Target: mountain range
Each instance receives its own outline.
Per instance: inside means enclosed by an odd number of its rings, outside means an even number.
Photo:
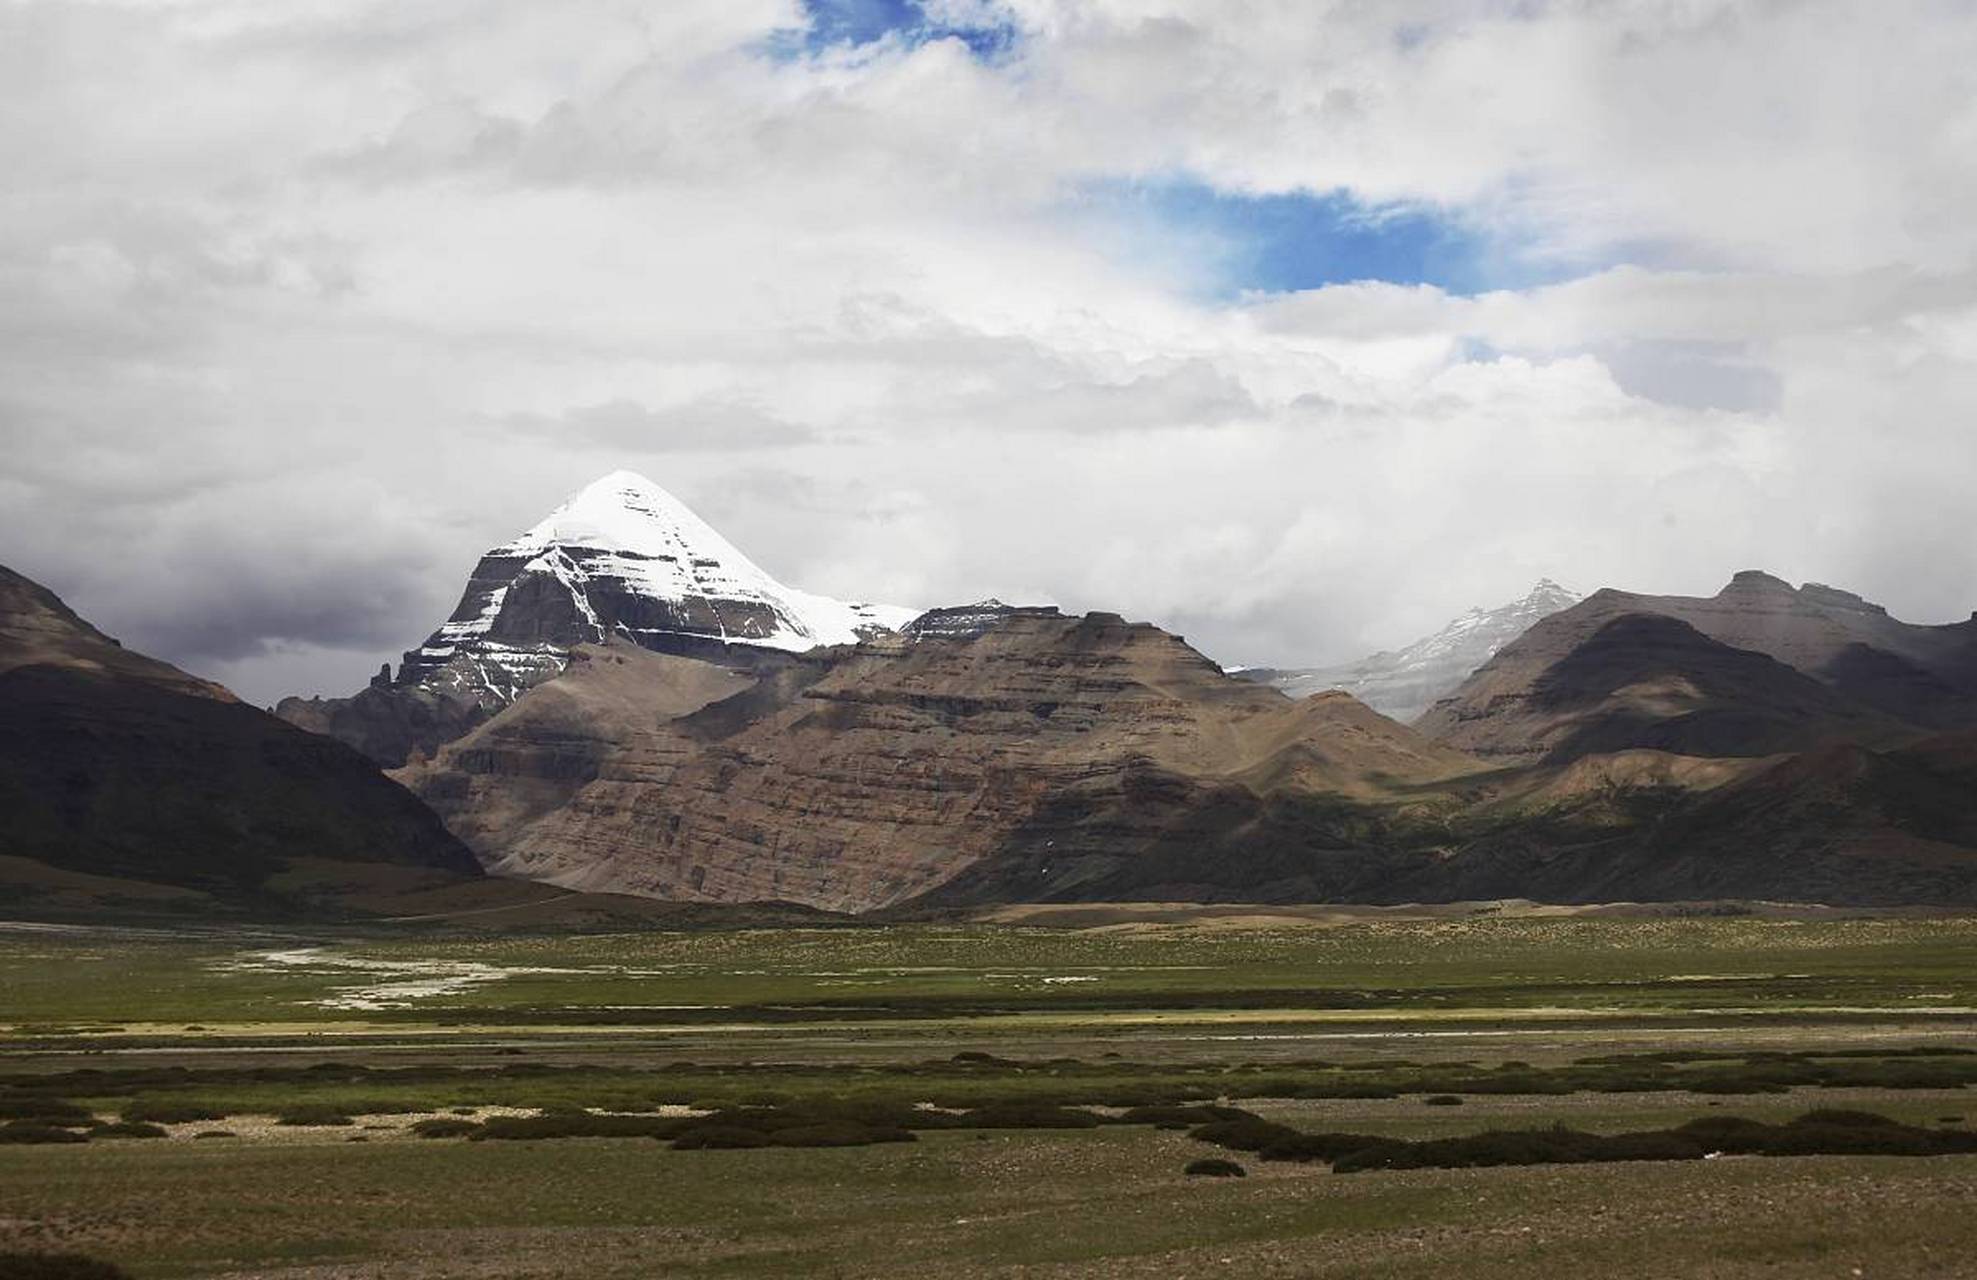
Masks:
[[[1458,775],[1476,766],[1340,694],[1299,701],[1223,674],[1218,666],[1164,631],[1105,613],[1064,617],[1052,608],[1006,608],[975,634],[878,637],[767,673],[746,673],[616,643],[579,650],[571,667],[467,736],[399,774],[498,870],[578,888],[714,901],[789,900],[850,912],[892,906],[932,892],[1037,834],[1050,811],[1076,805],[1105,815],[1066,826],[1067,850],[1042,878],[1057,892],[1084,879],[1085,855],[1070,848],[1101,825],[1107,846],[1129,847],[1221,793],[1270,795],[1290,791],[1363,796]]]
[[[587,487],[533,528],[481,557],[453,614],[400,664],[348,699],[285,699],[275,719],[178,670],[120,649],[34,584],[10,574],[0,595],[0,755],[11,816],[0,854],[65,875],[109,875],[265,896],[299,859],[394,862],[430,874],[683,904],[787,903],[839,912],[913,913],[1042,900],[1440,901],[1517,896],[1557,901],[1767,899],[1868,904],[1977,903],[1977,620],[1934,627],[1904,623],[1850,592],[1743,571],[1713,597],[1652,596],[1606,589],[1580,599],[1548,580],[1511,606],[1471,612],[1422,642],[1342,668],[1229,672],[1167,631],[1111,614],[981,601],[922,612],[839,602],[782,586],[651,481],[620,471]]]
[[[1977,728],[1977,618],[1937,627],[1903,623],[1854,594],[1814,583],[1798,588],[1761,571],[1743,571],[1713,597],[1650,596],[1607,589],[1535,623],[1417,721],[1424,733],[1474,754],[1493,759],[1563,758],[1642,745],[1697,756],[1758,757],[1829,739],[1884,746],[1927,731]]]

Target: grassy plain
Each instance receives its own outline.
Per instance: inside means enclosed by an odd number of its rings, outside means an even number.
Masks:
[[[1190,1159],[1231,1153],[1144,1123],[1081,1129],[933,1129],[896,1144],[827,1149],[677,1150],[647,1137],[480,1141],[414,1137],[419,1117],[581,1108],[650,1114],[745,1106],[1071,1106],[1109,1115],[1134,1104],[1222,1101],[1301,1129],[1423,1138],[1558,1125],[1610,1134],[1730,1114],[1778,1123],[1815,1107],[1873,1111],[1915,1126],[1977,1125],[1977,921],[1961,918],[1562,915],[1512,910],[1287,914],[1223,911],[1124,911],[1003,922],[567,936],[0,929],[0,1101],[60,1097],[99,1115],[166,1116],[164,1139],[0,1146],[0,1249],[82,1251],[144,1276],[232,1276],[1065,1275],[1527,1276],[1535,1267],[1599,1275],[1959,1275],[1977,1240],[1977,1156],[1820,1156],[1364,1172],[1240,1157],[1246,1179],[1186,1178]],[[349,1125],[278,1125],[275,1116],[305,1105],[353,1117]]]

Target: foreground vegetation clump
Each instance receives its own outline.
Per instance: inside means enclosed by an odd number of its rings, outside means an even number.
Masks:
[[[0,1252],[0,1280],[129,1280],[128,1273],[111,1263],[75,1254]]]
[[[917,1141],[909,1125],[929,1126],[935,1122],[929,1115],[903,1106],[839,1105],[810,1108],[775,1107],[723,1109],[706,1116],[674,1119],[673,1145],[676,1149],[687,1150],[756,1146],[793,1148],[862,1146]]]
[[[947,1127],[977,1129],[1072,1129],[1097,1127],[1103,1120],[1089,1111],[1076,1110],[1062,1106],[1036,1103],[1030,1104],[1009,1103],[992,1105],[971,1109],[953,1118]]]
[[[1201,1125],[1190,1136],[1228,1149],[1254,1152],[1266,1160],[1330,1163],[1335,1173],[1385,1169],[1452,1168],[1700,1159],[1714,1155],[1862,1155],[1933,1156],[1977,1153],[1977,1134],[1916,1127],[1867,1112],[1814,1110],[1782,1125],[1733,1116],[1707,1117],[1667,1129],[1601,1135],[1562,1127],[1524,1130],[1491,1130],[1472,1135],[1412,1141],[1377,1135],[1305,1132],[1253,1116]]]
[[[482,1127],[475,1121],[449,1116],[429,1118],[415,1122],[410,1127],[410,1131],[419,1137],[432,1139],[470,1136]]]
[[[1191,1161],[1183,1169],[1185,1175],[1227,1178],[1239,1178],[1247,1176],[1247,1172],[1242,1165],[1230,1160],[1218,1158],[1205,1158]]]
[[[12,1121],[0,1126],[0,1145],[76,1144],[88,1141],[86,1134],[62,1127],[30,1121]]]
[[[1250,1114],[1237,1108],[1215,1105],[1183,1105],[1169,1104],[1133,1107],[1120,1114],[1119,1123],[1131,1125],[1149,1124],[1162,1129],[1186,1129],[1196,1125],[1242,1118]]]
[[[668,1064],[655,1066],[549,1065],[526,1061],[377,1068],[345,1061],[304,1066],[130,1067],[0,1076],[0,1118],[73,1125],[89,1118],[76,1096],[118,1113],[128,1123],[177,1124],[252,1114],[276,1116],[313,1108],[344,1117],[494,1106],[582,1112],[648,1112],[672,1104],[711,1110],[752,1106],[813,1107],[858,1097],[889,1106],[927,1102],[944,1111],[972,1113],[976,1127],[1087,1127],[1096,1121],[1075,1109],[1104,1105],[1143,1115],[1131,1123],[1204,1123],[1210,1118],[1172,1109],[1222,1106],[1250,1099],[1347,1100],[1416,1096],[1438,1107],[1466,1097],[1686,1091],[1705,1095],[1778,1094],[1799,1088],[1962,1089],[1977,1083],[1977,1053],[1927,1045],[1918,1049],[1768,1051],[1607,1055],[1551,1065],[1302,1060],[1214,1065],[1058,1058],[1025,1059],[975,1052],[917,1062]]]
[[[93,1114],[86,1108],[62,1098],[8,1091],[0,1094],[0,1121],[30,1121],[51,1124],[79,1124],[88,1122]]]

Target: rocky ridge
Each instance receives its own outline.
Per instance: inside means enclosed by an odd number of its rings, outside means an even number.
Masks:
[[[1248,796],[1315,790],[1366,797],[1471,771],[1476,765],[1337,694],[1301,701],[1232,677],[1173,635],[1105,613],[1071,618],[1046,609],[1008,610],[979,632],[878,637],[759,677],[746,690],[666,720],[657,681],[631,682],[616,731],[584,737],[575,778],[556,779],[570,755],[536,724],[530,707],[566,683],[574,700],[591,700],[616,669],[594,658],[536,689],[470,736],[402,775],[498,869],[576,888],[709,901],[787,900],[840,910],[869,911],[925,895],[996,853],[1014,834],[1069,798],[1165,793],[1180,804],[1142,804],[1109,821],[1104,839],[1116,852],[1155,837],[1199,796],[1221,791]],[[556,794],[556,801],[489,828],[467,817],[488,811],[491,795]]]

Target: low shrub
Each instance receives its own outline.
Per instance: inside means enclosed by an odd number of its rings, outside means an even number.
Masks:
[[[1224,1178],[1240,1178],[1246,1176],[1246,1171],[1242,1165],[1230,1160],[1218,1158],[1205,1158],[1191,1161],[1183,1169],[1185,1175]]]
[[[234,1132],[223,1130],[207,1130],[195,1133],[192,1137],[196,1140],[226,1139],[238,1137]]]
[[[478,1122],[451,1117],[435,1117],[414,1122],[410,1127],[411,1132],[422,1138],[436,1139],[468,1136],[477,1132],[482,1127]]]
[[[52,1124],[86,1124],[93,1117],[88,1109],[64,1099],[26,1094],[0,1094],[0,1121],[23,1120]]]
[[[1707,1153],[1701,1144],[1688,1137],[1667,1131],[1642,1131],[1607,1136],[1594,1150],[1591,1159],[1600,1162],[1621,1162],[1699,1159]]]
[[[1548,1130],[1490,1131],[1470,1136],[1413,1142],[1391,1141],[1342,1156],[1332,1164],[1335,1172],[1346,1173],[1376,1169],[1461,1168],[1657,1159],[1699,1159],[1705,1152],[1699,1143],[1666,1134],[1626,1134],[1612,1137],[1559,1128]]]
[[[1213,1122],[1200,1126],[1191,1132],[1189,1137],[1233,1150],[1259,1152],[1270,1146],[1303,1136],[1296,1129],[1251,1115],[1242,1118]]]
[[[1697,1159],[1711,1153],[1774,1155],[1882,1155],[1915,1157],[1977,1152],[1977,1134],[1909,1126],[1869,1112],[1811,1111],[1786,1124],[1774,1125],[1736,1116],[1706,1117],[1670,1129],[1603,1135],[1563,1129],[1487,1132],[1470,1136],[1413,1142],[1390,1140],[1336,1157],[1333,1171],[1343,1173],[1377,1169],[1479,1167],[1509,1165]]]
[[[1460,1096],[1449,1094],[1439,1094],[1426,1097],[1423,1101],[1424,1105],[1445,1107],[1464,1105],[1465,1100]]]
[[[1127,1110],[1118,1119],[1119,1123],[1132,1125],[1147,1124],[1162,1128],[1190,1128],[1196,1125],[1219,1121],[1253,1118],[1252,1114],[1238,1108],[1216,1105],[1191,1105],[1167,1104],[1134,1107]]]
[[[968,1129],[1066,1129],[1098,1127],[1103,1122],[1102,1118],[1091,1112],[1050,1105],[1021,1103],[997,1103],[974,1108],[952,1118],[948,1123],[950,1127]]]
[[[129,1280],[129,1274],[115,1264],[75,1254],[0,1252],[0,1280]]]
[[[91,1130],[91,1136],[105,1138],[155,1139],[169,1137],[168,1130],[158,1125],[149,1123],[125,1121],[101,1125]]]
[[[87,1136],[67,1128],[31,1121],[16,1120],[0,1125],[0,1145],[74,1144],[88,1142]]]

